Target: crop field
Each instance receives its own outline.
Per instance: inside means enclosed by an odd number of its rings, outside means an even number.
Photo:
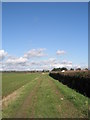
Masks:
[[[2,80],[3,78],[2,83],[2,89],[3,87],[2,92],[2,96],[4,97],[8,95],[22,86],[27,83],[34,79],[37,75],[38,74],[31,74],[33,75],[28,74],[18,73],[3,73]]]
[[[70,88],[51,77],[50,77],[48,73],[3,73],[2,78],[2,98],[3,96],[2,103],[2,112],[3,118],[88,118],[88,100],[90,103],[90,99],[79,93],[78,93]]]

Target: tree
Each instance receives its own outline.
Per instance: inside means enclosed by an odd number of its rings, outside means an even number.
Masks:
[[[85,70],[88,70],[88,68],[85,68]]]
[[[53,68],[52,72],[53,71],[61,71],[61,68]]]
[[[66,67],[62,67],[61,70],[62,71],[63,70],[67,71],[68,69]]]
[[[60,71],[65,70],[65,71],[69,70],[65,67],[61,67],[63,68],[53,68],[52,72],[53,71]]]
[[[74,70],[72,67],[70,70]]]
[[[81,68],[77,68],[76,70],[81,70]]]

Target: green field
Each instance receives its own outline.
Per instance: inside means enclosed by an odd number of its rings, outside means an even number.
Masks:
[[[3,99],[7,98],[6,99],[5,103],[3,103],[3,118],[87,118],[88,116],[88,98],[78,93],[50,77],[48,74],[48,73],[14,73],[3,73],[2,86],[2,91]]]
[[[27,74],[19,73],[3,73],[2,78],[3,79],[2,82],[2,89],[3,87],[2,92],[2,96],[4,97],[10,94],[14,91],[16,90],[25,84],[29,82],[35,78],[38,74],[34,74],[32,73],[31,75],[26,73]]]

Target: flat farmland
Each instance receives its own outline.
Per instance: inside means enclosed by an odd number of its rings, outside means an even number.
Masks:
[[[3,73],[2,80],[2,97],[3,95],[2,105],[3,113],[2,111],[3,118],[88,118],[88,98],[82,95],[71,89],[49,76],[48,73]]]
[[[26,73],[27,74],[23,73],[3,73],[2,78],[3,79],[2,82],[2,89],[3,87],[2,92],[2,97],[4,97],[10,94],[14,91],[21,87],[22,86],[26,84],[35,78],[38,74],[34,74],[32,73],[31,75]]]

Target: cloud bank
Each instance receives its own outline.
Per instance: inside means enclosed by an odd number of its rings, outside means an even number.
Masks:
[[[41,57],[46,56],[45,52],[44,54],[45,48],[41,48],[39,49],[33,49],[24,54],[24,57],[27,58],[37,57]]]
[[[54,68],[63,67],[67,67],[68,69],[73,67],[75,68],[80,67],[82,66],[77,65],[73,65],[72,61],[69,61],[65,60],[61,61],[56,57],[47,57],[47,54],[45,52],[46,49],[45,48],[41,48],[39,49],[32,49],[28,51],[22,56],[18,57],[14,57],[10,55],[6,51],[2,50],[0,50],[0,70],[15,70],[19,71],[32,70],[52,70]],[[58,55],[65,54],[66,52],[62,50],[57,50],[56,54]],[[46,59],[45,57],[46,55]]]

